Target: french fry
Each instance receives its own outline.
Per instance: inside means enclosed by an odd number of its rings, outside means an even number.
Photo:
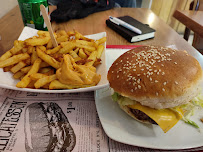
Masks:
[[[45,77],[37,80],[35,84],[34,83],[35,88],[40,88],[48,83],[49,83],[54,80],[57,79],[56,76],[56,74],[49,76],[47,76]]]
[[[86,59],[87,57],[87,56],[83,50],[84,49],[79,49],[79,54],[78,52],[79,57],[83,58],[81,59]]]
[[[50,39],[50,37],[37,37],[39,38],[34,38],[26,39],[25,41],[26,45],[36,46],[39,45],[44,45],[48,43]]]
[[[96,50],[96,48],[91,46],[81,45],[83,44],[76,43],[75,46],[81,48],[83,48],[89,51],[90,52],[92,52]]]
[[[11,68],[10,70],[12,73],[16,73],[17,72],[21,69],[27,65],[23,62],[21,60],[20,62]]]
[[[89,57],[91,53],[92,52],[90,52],[85,49],[84,48],[85,55],[86,53]]]
[[[36,47],[38,47],[38,48],[44,52],[46,52],[46,47],[41,45]]]
[[[28,54],[32,54],[32,53],[35,49],[35,47],[33,46],[28,46],[28,51],[27,52]]]
[[[40,73],[33,73],[35,74],[31,74],[30,77],[32,80],[36,80],[46,77],[47,75]]]
[[[10,50],[6,52],[0,57],[0,61],[6,60],[7,59],[11,57],[12,56],[12,52],[11,54]]]
[[[83,88],[92,86],[94,85],[77,85],[79,86],[75,85],[68,85],[64,84],[57,80],[53,80],[53,82],[52,80],[49,86],[50,91],[51,90],[56,89],[70,89]]]
[[[43,61],[40,65],[40,68],[48,67],[51,66],[47,63]]]
[[[68,41],[68,35],[62,35],[64,36],[57,37],[57,39],[56,40],[58,44],[62,42],[64,42]]]
[[[55,71],[56,70],[52,69],[48,71],[49,72],[42,73],[48,76],[51,75],[55,74]]]
[[[33,50],[31,57],[31,64],[35,63],[34,62],[38,57],[36,50]]]
[[[92,39],[87,38],[80,33],[76,31],[75,32],[75,39],[80,39],[88,41],[91,41]]]
[[[11,66],[7,66],[3,68],[3,71],[6,72],[10,71],[13,66],[12,64]]]
[[[22,48],[22,52],[25,53],[28,51],[28,48]]]
[[[39,73],[43,73],[43,74],[48,72],[53,69],[49,68],[51,67],[44,67],[46,68],[41,68],[39,71]]]
[[[30,88],[35,89],[35,86],[34,85],[36,81],[32,80],[31,80],[29,84],[28,83],[27,88]]]
[[[20,41],[16,40],[14,41],[14,45],[13,49],[10,50],[13,55],[17,54],[20,50],[21,52],[21,50],[24,46],[24,41]]]
[[[16,85],[16,87],[23,88],[27,87],[30,82],[31,82],[31,78],[29,76],[32,74],[37,73],[40,67],[40,63],[43,61],[39,58],[36,60],[35,61],[33,65],[26,75],[23,77],[21,81],[19,81]]]
[[[78,53],[80,48],[76,48],[74,51],[77,55]]]
[[[50,37],[50,35],[48,31],[42,31],[40,30],[36,33],[40,36],[46,37]]]
[[[36,49],[38,57],[42,59],[44,61],[51,65],[53,67],[57,69],[60,67],[60,63],[57,61],[52,57],[46,54],[41,50],[38,48]]]
[[[29,66],[22,68],[21,71],[22,72],[26,74],[27,72],[28,74],[28,72],[31,68],[33,66]]]
[[[77,58],[78,56],[74,51],[70,51],[69,53],[73,58]]]
[[[96,60],[97,55],[97,51],[93,51],[95,52],[92,52],[88,58],[88,60],[92,60],[89,62],[85,63],[85,65],[93,65]]]
[[[31,65],[31,58],[29,58],[25,60],[24,61],[26,65],[27,66]]]
[[[79,56],[73,59],[75,60],[73,61],[77,62],[83,59],[79,57]]]
[[[95,47],[97,47],[101,44],[105,42],[106,42],[106,37],[104,37],[100,39],[95,41]]]
[[[23,72],[19,71],[17,72],[13,75],[14,80],[15,79],[19,79],[24,75],[25,75]]]
[[[8,66],[13,65],[21,61],[29,58],[30,56],[26,53],[21,54],[15,55],[5,60],[1,61],[0,62],[0,68],[2,68]]]
[[[69,36],[75,35],[75,32],[73,31],[68,31],[67,34]]]
[[[69,52],[75,48],[75,43],[71,42],[65,43],[67,42],[61,44],[62,48],[60,49],[58,53],[65,54],[69,53]]]
[[[76,44],[77,43],[84,45],[90,46],[94,46],[94,42],[91,42],[83,40],[76,40]]]
[[[53,54],[57,52],[61,49],[61,46],[60,45],[52,49],[47,50],[46,53],[49,54]]]
[[[53,45],[51,39],[48,41],[46,48],[47,46],[47,49],[52,49],[53,47]]]
[[[65,30],[59,30],[56,34],[61,36],[65,35],[66,37],[67,34]]]
[[[40,87],[44,89],[49,89],[49,87],[50,83],[45,84],[44,86]]]
[[[104,46],[103,45],[99,45],[97,48],[97,58],[100,59],[104,49]]]

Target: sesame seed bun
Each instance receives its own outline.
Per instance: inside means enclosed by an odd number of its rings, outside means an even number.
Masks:
[[[123,96],[127,97],[140,103],[146,106],[157,109],[161,109],[174,107],[188,102],[197,95],[200,91],[200,87],[203,75],[201,66],[195,58],[191,56],[185,51],[178,51],[173,49],[156,46],[143,46],[131,50],[127,52],[122,55],[113,63],[108,72],[108,76],[107,77],[110,84],[110,87]]]

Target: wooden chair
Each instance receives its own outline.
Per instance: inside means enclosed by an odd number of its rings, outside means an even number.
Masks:
[[[199,8],[199,2],[200,4],[199,0],[195,1],[192,1],[190,5],[189,10],[192,10],[197,11]],[[188,27],[185,27],[184,37],[183,38],[187,41],[188,41],[191,31]]]
[[[190,5],[189,11],[185,10],[176,10],[173,15],[173,17],[174,17],[186,26],[183,39],[184,38],[187,42],[190,35],[191,31],[191,29],[194,33],[193,43],[192,45],[203,54],[203,20],[202,22],[203,14],[203,0],[194,0]]]

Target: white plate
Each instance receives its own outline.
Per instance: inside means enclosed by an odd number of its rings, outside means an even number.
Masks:
[[[73,89],[65,90],[53,90],[37,89],[21,88],[17,88],[16,85],[19,80],[16,80],[12,78],[13,74],[10,72],[3,72],[3,70],[4,69],[0,68],[0,87],[3,88],[11,89],[15,90],[32,92],[51,93],[69,93],[82,92],[91,91],[103,88],[109,85],[106,77],[107,73],[105,61],[105,57],[106,43],[105,44],[105,49],[103,53],[101,58],[102,62],[97,68],[97,73],[101,75],[101,79],[97,86],[90,87],[86,88]],[[19,40],[24,40],[33,36],[37,35],[37,30],[27,27],[25,27],[22,32],[19,38]],[[106,32],[96,34],[92,35],[85,36],[92,39],[99,39],[106,36]]]
[[[203,123],[199,121],[203,116],[203,110],[197,111],[195,116],[190,118],[198,124],[201,129],[202,127],[202,132],[199,132],[199,130],[187,124],[182,121],[180,121],[170,130],[166,133],[163,132],[159,126],[155,125],[146,125],[142,123],[138,122],[129,116],[123,111],[119,108],[118,104],[111,99],[111,91],[108,87],[95,91],[95,98],[96,106],[101,123],[107,136],[116,141],[127,144],[135,146],[150,148],[155,149],[185,149],[198,147],[203,146]],[[126,50],[121,50],[123,51],[118,53],[118,50],[111,49],[106,51],[106,57],[107,67],[109,68],[113,61]]]

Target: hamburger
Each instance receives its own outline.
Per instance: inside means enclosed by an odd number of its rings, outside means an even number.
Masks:
[[[168,48],[157,46],[142,46],[128,51],[122,55],[113,63],[108,72],[107,78],[112,89],[114,90],[113,99],[117,101],[121,109],[133,118],[142,123],[159,125],[160,127],[165,133],[169,130],[181,119],[188,123],[198,127],[197,124],[190,120],[186,116],[186,114],[190,113],[192,108],[197,105],[203,105],[199,99],[201,97],[195,98],[201,93],[202,69],[199,63],[195,58],[191,56],[185,51],[180,51]]]

